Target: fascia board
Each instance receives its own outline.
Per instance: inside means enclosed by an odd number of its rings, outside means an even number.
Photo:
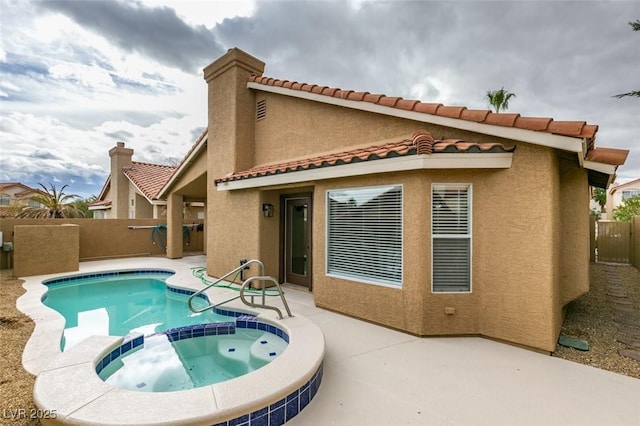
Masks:
[[[362,162],[304,170],[260,177],[217,183],[217,191],[245,189],[279,185],[373,174],[426,169],[490,169],[511,168],[513,153],[473,153],[469,154],[444,153],[429,155],[425,154]]]
[[[584,168],[611,175],[614,175],[617,169],[617,166],[591,161],[584,160]]]
[[[557,135],[545,132],[499,126],[417,112],[404,110],[392,107],[384,106],[364,101],[355,101],[275,86],[269,86],[249,81],[247,88],[304,99],[355,109],[438,125],[514,140],[530,143],[577,153],[583,153],[583,139]]]
[[[184,172],[199,154],[200,155],[204,147],[208,138],[208,132],[204,134],[197,146],[193,150],[171,177],[167,183],[162,187],[157,196],[160,198],[164,198],[167,194],[166,193],[172,186],[176,180],[180,178],[184,173]]]

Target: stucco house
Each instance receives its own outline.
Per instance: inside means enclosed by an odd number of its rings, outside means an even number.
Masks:
[[[96,201],[88,205],[95,219],[120,219],[161,218],[166,216],[166,201],[157,197],[158,192],[168,180],[176,169],[174,166],[162,165],[132,161],[134,150],[130,148],[126,148],[124,142],[117,142],[116,146],[109,150],[110,162],[110,173],[106,180]]]
[[[602,219],[612,219],[614,210],[616,209],[627,199],[635,196],[640,195],[640,178],[623,183],[614,183],[607,192],[606,215]]]
[[[178,219],[185,196],[206,196],[207,274],[218,277],[238,266],[243,259],[257,258],[265,262],[267,274],[311,290],[318,306],[417,335],[480,335],[543,351],[555,350],[566,304],[589,291],[589,185],[607,188],[629,152],[595,147],[596,125],[450,106],[263,77],[265,63],[238,49],[232,49],[203,70],[208,87],[208,140],[184,162],[179,177],[160,191],[168,200],[169,257],[180,257]],[[189,163],[198,169],[191,173]]]
[[[4,182],[0,184],[0,217],[13,217],[17,213],[25,206],[37,208],[43,207],[40,203],[32,197],[45,194],[41,190],[32,188],[19,182]]]

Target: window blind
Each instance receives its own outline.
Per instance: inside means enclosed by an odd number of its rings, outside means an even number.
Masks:
[[[471,290],[471,186],[466,184],[433,184],[432,189],[432,288],[434,292],[467,292]]]
[[[332,191],[328,191],[327,208],[327,274],[367,282],[399,286],[402,284],[402,186],[384,186]]]

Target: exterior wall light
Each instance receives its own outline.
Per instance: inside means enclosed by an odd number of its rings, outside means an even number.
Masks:
[[[273,217],[274,206],[272,204],[268,203],[264,203],[263,205],[262,203],[262,210],[264,217]]]

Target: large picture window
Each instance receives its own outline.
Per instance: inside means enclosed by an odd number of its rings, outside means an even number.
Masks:
[[[432,184],[432,292],[471,292],[471,255],[472,251],[471,224],[471,184]]]
[[[371,283],[398,286],[402,285],[402,246],[403,242],[402,219],[402,186],[398,185],[328,191],[327,196],[327,261],[326,270],[328,275]]]

